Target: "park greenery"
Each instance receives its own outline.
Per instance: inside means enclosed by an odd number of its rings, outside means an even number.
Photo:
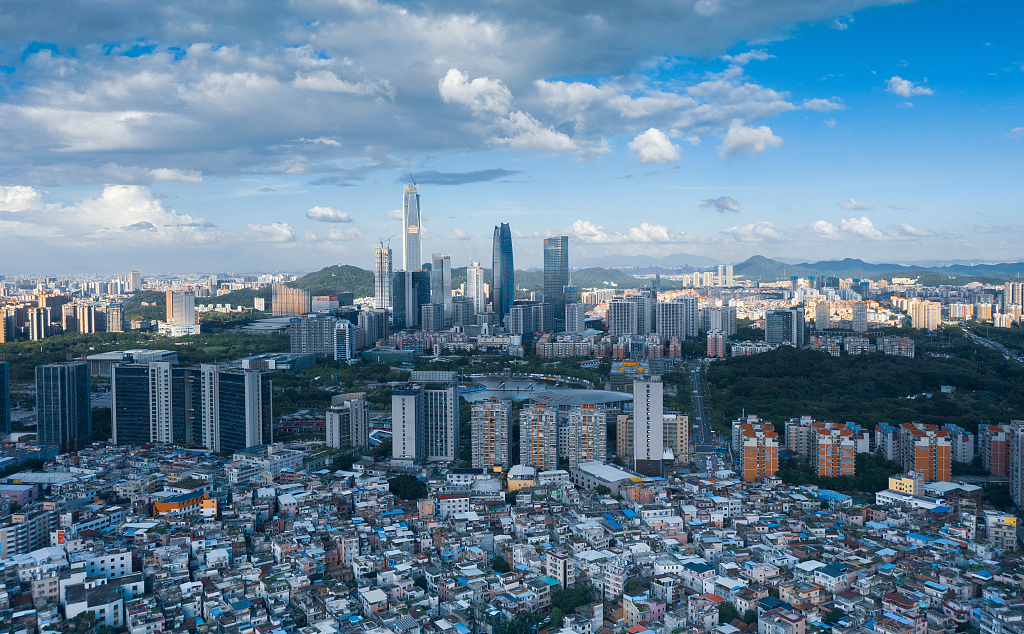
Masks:
[[[710,423],[728,434],[727,422],[747,413],[774,423],[781,436],[785,420],[806,415],[818,420],[854,422],[871,429],[879,422],[898,424],[915,421],[939,425],[955,423],[973,432],[979,424],[997,424],[1024,417],[1024,368],[994,350],[975,344],[955,328],[940,334],[938,343],[931,343],[918,333],[917,356],[911,359],[875,353],[834,357],[821,352],[784,346],[765,354],[731,358],[712,364],[706,374]],[[953,394],[940,393],[940,386],[954,386]]]
[[[388,480],[390,492],[400,498],[406,500],[416,500],[425,498],[428,492],[427,485],[422,481],[411,475],[402,474]]]
[[[874,453],[858,453],[855,458],[855,476],[825,477],[817,476],[811,464],[805,460],[781,459],[776,475],[786,484],[799,485],[815,485],[823,489],[853,494],[860,493],[872,493],[887,489],[889,477],[902,472],[902,467],[897,463],[887,460],[881,452]]]

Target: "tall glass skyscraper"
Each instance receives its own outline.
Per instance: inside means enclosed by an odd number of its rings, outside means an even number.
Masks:
[[[431,303],[442,305],[445,319],[452,319],[452,294],[451,271],[451,260],[449,255],[434,253],[432,257],[432,265],[430,277],[431,281]]]
[[[552,305],[554,313],[554,319],[564,320],[565,314],[565,287],[569,285],[568,250],[568,236],[556,236],[544,239],[544,302]]]
[[[38,443],[58,445],[61,453],[77,451],[91,442],[91,409],[89,364],[85,361],[36,365],[36,389],[37,433]]]
[[[493,258],[491,294],[492,311],[498,315],[499,323],[504,324],[506,315],[510,312],[513,303],[514,291],[514,271],[512,237],[510,227],[506,222],[494,228],[493,249]]]
[[[421,245],[421,226],[420,203],[417,185],[413,183],[405,185],[403,204],[403,258],[402,263],[404,271],[415,271],[422,270]]]

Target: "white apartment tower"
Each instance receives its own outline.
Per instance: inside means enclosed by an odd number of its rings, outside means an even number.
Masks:
[[[466,296],[473,308],[474,314],[480,314],[486,311],[486,307],[487,301],[484,286],[484,270],[482,266],[479,262],[471,262],[467,267]]]
[[[664,425],[663,386],[660,376],[653,375],[636,379],[634,383],[633,396],[633,406],[634,468],[638,474],[651,476],[662,476]]]
[[[392,294],[391,287],[393,275],[392,262],[392,249],[385,247],[375,248],[375,280],[374,309],[392,309]]]

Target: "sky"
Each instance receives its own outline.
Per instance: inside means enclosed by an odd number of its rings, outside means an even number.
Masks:
[[[734,263],[756,254],[810,261],[848,257],[887,262],[954,259],[1024,261],[1024,37],[1024,3],[953,0],[730,0],[397,2],[322,0],[141,3],[134,0],[37,0],[0,6],[0,273],[308,271],[339,262],[372,269],[374,247],[399,232],[403,183],[413,177],[421,193],[423,253],[450,253],[454,267],[489,258],[494,224],[512,225],[517,267],[541,266],[541,238],[568,234],[572,262],[614,254],[663,256],[685,252]]]

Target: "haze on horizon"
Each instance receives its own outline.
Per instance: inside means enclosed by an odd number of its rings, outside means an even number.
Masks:
[[[518,267],[540,266],[540,237],[570,235],[572,260],[616,254],[662,256],[683,252],[737,263],[754,254],[806,261],[851,257],[877,262],[928,260],[1024,261],[1021,168],[1024,151],[1024,43],[1017,32],[1024,10],[1020,3],[898,2],[887,0],[781,0],[749,6],[739,0],[594,2],[581,12],[574,3],[415,3],[302,1],[283,6],[255,2],[158,4],[45,0],[8,6],[0,29],[0,272],[315,270],[337,261],[370,269],[374,243],[398,231],[402,186],[411,173],[422,193],[424,253],[451,253],[454,266],[488,258],[494,224],[512,224]]]

